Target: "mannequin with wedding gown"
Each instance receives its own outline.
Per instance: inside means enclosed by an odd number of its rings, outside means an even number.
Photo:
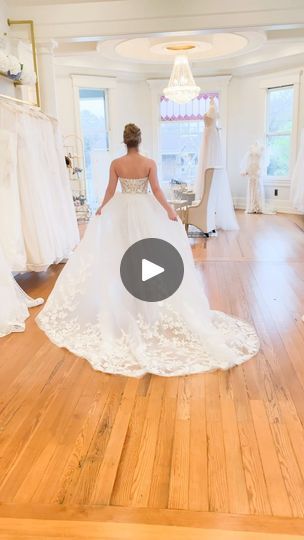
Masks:
[[[43,299],[41,298],[33,299],[26,294],[17,283],[13,277],[2,250],[0,246],[0,338],[12,332],[22,332],[25,328],[25,321],[29,315],[28,308],[37,306],[43,303]]]
[[[295,166],[293,172],[291,180],[290,199],[294,209],[304,213],[304,127],[301,132],[301,137],[300,146]]]
[[[235,214],[229,181],[225,167],[222,152],[221,142],[218,128],[217,127],[217,121],[219,117],[213,97],[211,97],[209,108],[203,119],[205,127],[203,133],[202,142],[199,155],[197,177],[194,189],[197,200],[201,200],[204,190],[205,171],[210,168],[214,169],[211,191],[210,195],[216,214],[215,220],[217,229],[230,230],[238,230],[239,226]]]
[[[264,188],[262,178],[264,147],[258,142],[251,145],[248,151],[245,155],[241,163],[241,175],[247,177],[248,181],[245,213],[263,213],[264,201]]]
[[[108,373],[139,377],[148,372],[164,376],[174,376],[220,369],[227,369],[242,363],[255,355],[259,348],[259,340],[253,327],[248,323],[220,312],[210,309],[195,267],[187,236],[180,220],[167,202],[159,186],[155,163],[139,154],[138,147],[141,141],[140,129],[132,124],[125,127],[124,141],[128,149],[127,155],[111,163],[109,183],[103,203],[89,224],[83,238],[61,273],[44,307],[36,319],[38,324],[53,342],[88,360],[94,369]],[[184,268],[184,279],[177,291],[165,300],[157,302],[146,302],[133,297],[125,288],[120,277],[120,266],[122,258],[128,248],[136,242],[147,238],[158,238],[169,242],[177,249],[183,260]],[[123,192],[114,192],[119,181]],[[149,184],[153,193],[148,191]]]

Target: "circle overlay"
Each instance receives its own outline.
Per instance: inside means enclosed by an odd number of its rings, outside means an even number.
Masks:
[[[164,240],[156,238],[146,238],[132,244],[127,250],[122,258],[120,268],[121,279],[124,286],[131,295],[140,300],[148,302],[158,302],[166,299],[173,295],[177,290],[182,282],[184,274],[184,266],[182,258],[177,249],[171,244]],[[163,271],[147,279],[143,275],[143,261],[161,267]]]

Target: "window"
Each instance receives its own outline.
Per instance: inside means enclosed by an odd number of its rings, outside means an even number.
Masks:
[[[108,153],[109,147],[106,104],[106,94],[105,90],[92,88],[79,88],[80,121],[82,134],[84,145],[84,157],[85,159],[87,199],[90,207],[95,210],[99,203],[103,186],[101,184],[101,171],[103,170],[105,160],[104,155]]]
[[[273,88],[268,89],[267,98],[267,115],[266,136],[267,158],[267,176],[279,178],[288,178],[290,171],[291,145],[292,140],[293,108],[294,90],[293,86],[285,86],[281,87]]]
[[[185,182],[188,184],[193,184],[196,178],[199,152],[203,129],[203,117],[209,106],[209,97],[214,96],[218,107],[218,93],[201,93],[199,96],[187,104],[181,105],[175,103],[162,96],[160,100],[160,144],[161,166],[161,175],[162,183],[168,183],[172,180]]]

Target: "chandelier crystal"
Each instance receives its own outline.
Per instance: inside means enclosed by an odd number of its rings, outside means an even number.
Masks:
[[[200,92],[200,88],[195,83],[191,70],[187,56],[183,55],[177,55],[175,58],[173,67],[168,86],[163,90],[165,97],[179,104],[183,104],[192,100],[198,96]]]

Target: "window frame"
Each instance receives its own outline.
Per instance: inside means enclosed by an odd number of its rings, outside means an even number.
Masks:
[[[110,150],[110,146],[109,125],[109,121],[108,117],[109,115],[108,108],[109,110],[108,99],[108,90],[104,88],[94,88],[86,86],[79,86],[78,89],[78,104],[79,110],[80,124],[81,138],[82,136],[81,119],[81,115],[80,104],[81,98],[80,94],[81,90],[96,90],[102,92],[104,96],[105,118],[105,129],[100,131],[106,134],[106,142],[107,140],[106,151],[109,152]]]
[[[296,162],[297,148],[300,134],[299,131],[299,117],[300,95],[300,86],[302,74],[302,68],[298,68],[296,69],[291,69],[259,78],[259,87],[263,93],[264,109],[264,115],[263,124],[261,127],[261,136],[266,146],[266,140],[265,136],[267,125],[266,126],[267,103],[267,90],[270,88],[294,85],[293,122],[292,144],[291,151],[291,170]],[[263,178],[265,187],[283,187],[290,188],[291,176],[285,179],[281,179],[278,177],[268,177],[266,167],[265,165],[263,173]]]
[[[80,97],[79,93],[80,89],[95,89],[105,91],[105,107],[106,127],[108,139],[108,147],[107,151],[111,153],[112,143],[110,117],[111,113],[110,104],[110,92],[117,87],[117,82],[115,77],[107,77],[88,75],[75,75],[71,75],[74,94],[74,108],[76,123],[75,127],[77,136],[82,140],[82,136],[80,112],[80,107],[79,105]]]
[[[163,174],[163,161],[162,156],[164,155],[169,156],[169,155],[173,156],[177,156],[178,154],[172,152],[168,153],[163,153],[161,150],[161,126],[164,124],[168,124],[185,122],[190,123],[196,123],[203,122],[203,120],[194,119],[180,120],[176,120],[172,121],[168,120],[163,120],[161,119],[161,115],[159,113],[159,165],[160,177],[162,178]],[[194,176],[192,183],[194,184],[196,179]],[[191,184],[191,181],[187,181],[188,184]],[[199,157],[199,150],[198,152],[198,159]],[[163,180],[162,181],[162,183],[166,183]]]
[[[223,156],[224,162],[226,162],[227,146],[227,129],[228,107],[228,87],[232,77],[231,75],[220,75],[213,77],[196,77],[195,80],[202,90],[202,92],[215,92],[219,94],[221,131]],[[152,133],[152,155],[160,169],[160,127],[159,100],[163,94],[163,90],[169,81],[166,79],[148,79],[147,83],[150,89],[152,101],[151,113]]]
[[[272,86],[267,87],[266,92],[266,111],[265,134],[265,149],[267,153],[269,139],[272,137],[283,136],[290,136],[290,150],[288,166],[288,171],[287,175],[283,176],[269,175],[267,172],[267,162],[265,162],[265,168],[264,173],[266,180],[270,183],[284,182],[289,183],[290,181],[293,162],[293,157],[295,142],[295,109],[296,89],[294,83],[287,84],[283,84]],[[269,131],[270,111],[270,97],[271,93],[286,88],[292,88],[293,92],[292,115],[292,125],[290,130],[273,131]]]
[[[80,89],[95,89],[103,91],[105,94],[105,117],[108,143],[106,153],[110,157],[112,149],[112,135],[110,127],[111,115],[112,111],[111,106],[111,95],[112,91],[115,91],[117,84],[116,78],[112,77],[107,77],[88,75],[69,74],[72,85],[74,101],[73,99],[74,111],[74,133],[67,134],[65,136],[76,135],[76,145],[77,153],[83,157],[83,163],[85,166],[85,160],[83,139],[81,125],[80,100]],[[84,173],[84,192],[87,197],[87,181],[86,170]]]

